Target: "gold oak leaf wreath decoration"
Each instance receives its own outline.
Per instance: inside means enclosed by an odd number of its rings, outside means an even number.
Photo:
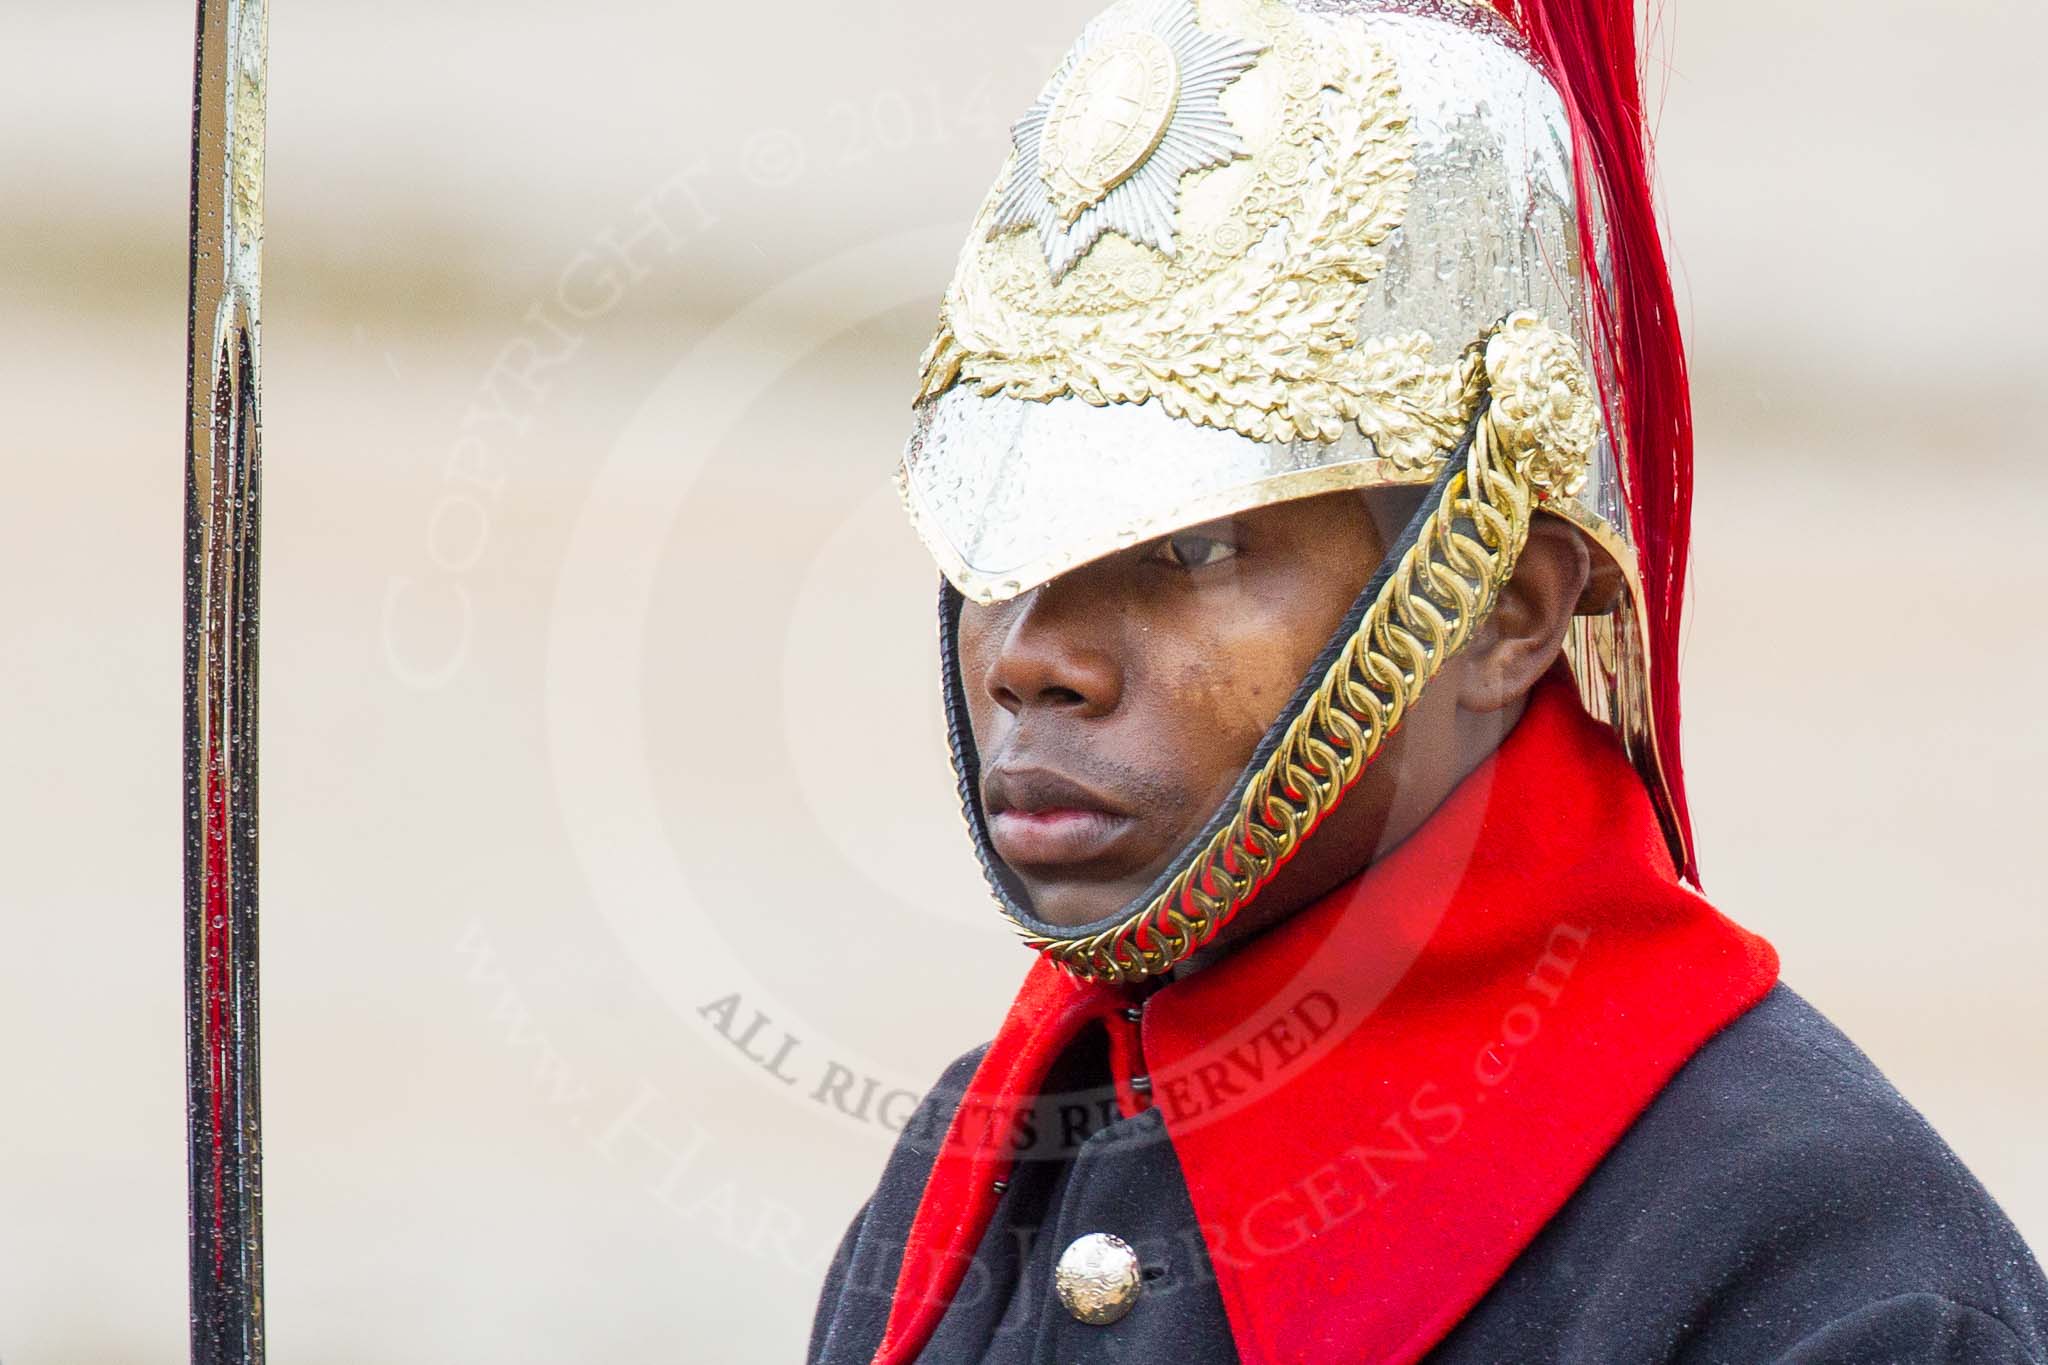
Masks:
[[[922,362],[920,402],[961,384],[982,395],[1044,401],[1071,395],[1094,405],[1156,401],[1171,415],[1264,441],[1334,441],[1353,425],[1399,468],[1423,469],[1458,438],[1477,402],[1472,365],[1436,363],[1434,341],[1423,333],[1362,340],[1357,333],[1361,288],[1385,267],[1376,249],[1402,222],[1415,172],[1410,131],[1393,64],[1367,36],[1348,31],[1310,51],[1297,33],[1279,32],[1270,58],[1287,64],[1286,130],[1272,145],[1251,154],[1251,187],[1218,225],[1188,237],[1177,257],[1106,237],[1072,274],[1056,286],[1038,261],[1026,270],[987,237],[991,210],[985,207]],[[1271,230],[1290,234],[1285,252],[1254,249]],[[1017,166],[1014,158],[989,200],[994,205]]]

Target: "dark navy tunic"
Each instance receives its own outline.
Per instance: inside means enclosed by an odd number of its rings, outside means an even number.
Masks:
[[[2048,1284],[2023,1242],[1984,1189],[1864,1055],[1798,996],[1782,985],[1708,1044],[1682,1069],[1496,1285],[1426,1359],[1439,1365],[1640,1362],[1818,1365],[1920,1365],[1924,1362],[2048,1363]],[[1183,1178],[1156,1109],[1122,1120],[1110,1104],[1086,1101],[1088,1084],[1108,1073],[1092,1039],[1062,1057],[1034,1123],[1036,1159],[1020,1161],[969,1274],[920,1361],[1036,1365],[1148,1362],[1201,1365],[1239,1360]],[[883,1335],[901,1251],[941,1138],[980,1057],[978,1050],[951,1066],[901,1137],[875,1194],[850,1228],[824,1286],[808,1356],[813,1365],[869,1365]],[[1111,1326],[1088,1326],[1067,1313],[1051,1286],[1054,1262],[1074,1239],[1101,1231],[1130,1242],[1144,1270],[1136,1307]]]

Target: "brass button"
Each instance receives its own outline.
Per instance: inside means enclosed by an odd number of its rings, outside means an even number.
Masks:
[[[1139,1260],[1131,1245],[1114,1235],[1095,1233],[1077,1238],[1060,1257],[1055,1270],[1055,1286],[1063,1304],[1076,1320],[1093,1325],[1107,1325],[1122,1319],[1135,1305],[1142,1285]]]

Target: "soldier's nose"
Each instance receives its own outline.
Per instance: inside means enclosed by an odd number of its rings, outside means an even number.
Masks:
[[[1095,717],[1114,710],[1121,697],[1121,667],[1116,652],[1114,623],[1101,601],[1058,580],[1032,591],[1013,618],[983,680],[990,697],[1013,715],[1035,708]]]

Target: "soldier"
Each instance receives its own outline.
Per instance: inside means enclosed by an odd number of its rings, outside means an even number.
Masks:
[[[996,899],[1039,955],[995,1041],[955,1063],[912,1122],[830,1271],[810,1347],[813,1362],[1340,1361],[2043,1361],[2048,1284],[1990,1198],[1862,1055],[1778,980],[1774,951],[1700,899],[1678,749],[1677,645],[1689,514],[1691,439],[1685,368],[1649,190],[1631,0],[1525,0],[1508,14],[1468,0],[1122,0],[1090,25],[1027,115],[947,291],[900,477],[905,504],[943,572],[940,661],[964,811]]]

